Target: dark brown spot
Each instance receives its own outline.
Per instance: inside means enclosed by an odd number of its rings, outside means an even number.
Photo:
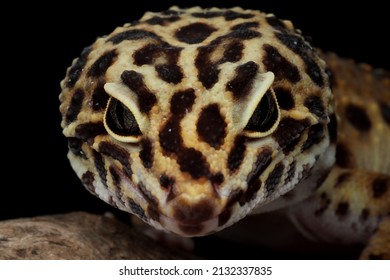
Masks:
[[[174,185],[175,181],[176,180],[172,177],[167,176],[167,175],[164,174],[160,176],[160,183],[161,187],[163,187],[165,189],[169,189]]]
[[[347,147],[347,146],[342,143],[338,143],[336,147],[336,164],[339,166],[344,168],[353,167],[353,162],[352,155]]]
[[[310,127],[308,132],[308,136],[305,142],[303,143],[301,151],[305,151],[309,149],[314,145],[319,144],[324,137],[323,124],[319,123]]]
[[[141,181],[138,185],[138,189],[139,189],[142,195],[149,204],[153,205],[153,207],[157,207],[158,205],[158,201],[156,197],[148,190],[142,182]]]
[[[328,196],[325,192],[322,192],[320,196],[320,206],[316,211],[315,209],[314,215],[317,216],[317,217],[322,215],[328,208],[331,202],[330,198]]]
[[[338,176],[334,187],[338,188],[344,183],[350,179],[352,175],[350,172],[346,171],[342,173]]]
[[[380,102],[379,105],[381,110],[382,116],[385,121],[389,126],[390,124],[390,107],[389,105],[384,103],[385,102]]]
[[[257,31],[248,29],[237,29],[231,32],[226,35],[219,37],[212,42],[213,43],[217,43],[215,42],[221,41],[232,38],[235,39],[244,40],[248,40],[262,36],[260,35],[262,34]]]
[[[93,184],[94,180],[95,180],[93,172],[89,171],[86,171],[81,177],[81,181],[83,184],[83,185],[87,186],[88,190],[92,190],[94,189]],[[93,193],[95,192],[93,191],[92,191]]]
[[[166,82],[170,83],[177,84],[182,80],[183,76],[182,72],[180,67],[176,65],[166,64],[162,64],[160,65],[156,65],[155,68],[160,78]]]
[[[247,183],[248,185],[252,185],[256,179],[257,180],[262,174],[272,161],[272,151],[271,149],[266,147],[258,154],[256,161],[254,164],[253,168],[247,177]]]
[[[271,17],[266,17],[266,19],[267,23],[273,27],[278,30],[283,31],[287,28],[286,27],[282,20],[274,16],[269,16]]]
[[[220,71],[215,64],[211,64],[207,69],[199,68],[198,77],[198,78],[202,83],[205,88],[208,89],[212,88],[214,85],[218,80],[218,76]]]
[[[224,176],[221,172],[217,172],[217,173],[211,176],[210,179],[211,183],[215,186],[217,186],[221,185],[224,181]]]
[[[201,18],[211,18],[224,16],[222,15],[225,13],[221,12],[217,11],[219,12],[214,11],[216,12],[197,12],[190,14],[194,17]]]
[[[362,108],[358,106],[353,104],[349,104],[346,108],[345,111],[345,115],[349,123],[356,129],[362,132],[366,132],[370,130],[371,126],[371,122],[365,110]]]
[[[198,78],[205,88],[208,89],[212,88],[214,85],[218,80],[219,71],[218,66],[217,64],[211,62],[209,55],[215,49],[212,47],[207,46],[203,46],[199,48],[198,49],[198,53],[195,60],[195,66],[197,67],[198,73]]]
[[[192,178],[197,179],[203,177],[207,177],[210,175],[209,166],[205,158],[202,153],[192,148],[182,148],[177,154],[177,161],[180,166],[180,170],[183,172],[188,172]]]
[[[87,141],[88,142],[93,141],[94,138],[99,135],[106,135],[107,133],[104,126],[103,122],[98,122],[94,123],[90,122],[91,123],[85,123],[78,125],[75,129],[75,137],[85,142]]]
[[[148,139],[144,138],[143,140],[142,138],[141,145],[142,149],[141,150],[139,156],[145,168],[149,169],[150,168],[153,166],[153,151],[152,142]]]
[[[74,93],[72,97],[67,111],[66,110],[65,119],[66,123],[69,124],[76,120],[79,113],[80,113],[85,94],[81,89],[77,89]]]
[[[296,163],[298,163],[294,160],[290,165],[288,169],[286,177],[284,181],[284,183],[285,185],[289,183],[295,176],[296,168]],[[289,192],[290,194],[293,192]]]
[[[294,139],[290,142],[290,143],[282,148],[282,152],[283,151],[285,155],[287,155],[295,149],[297,145],[301,142],[301,138],[299,137]]]
[[[309,111],[315,115],[320,119],[325,119],[327,116],[325,110],[324,104],[320,96],[312,95],[310,96],[309,96],[305,99],[304,104],[309,110]]]
[[[220,63],[231,62],[236,62],[240,60],[242,56],[243,53],[242,53],[244,46],[241,42],[237,41],[234,41],[227,45],[224,51],[222,59],[218,62]]]
[[[112,165],[110,165],[109,170],[110,173],[113,181],[113,183],[116,187],[118,191],[120,191],[120,187],[121,177],[116,167]],[[119,194],[118,197],[120,197]]]
[[[138,96],[138,100],[140,111],[144,113],[148,113],[157,101],[157,100],[154,94],[148,89],[143,80],[143,75],[132,70],[130,71],[125,70],[121,75],[121,78],[124,83]]]
[[[281,109],[288,110],[290,110],[294,108],[295,104],[295,102],[292,94],[291,91],[285,88],[281,87],[275,87],[274,90],[278,104],[279,105]]]
[[[147,221],[147,218],[144,211],[140,205],[136,203],[133,199],[130,198],[128,201],[128,204],[130,209],[132,213],[136,215],[144,221]]]
[[[203,41],[211,35],[216,29],[209,25],[204,23],[198,22],[196,22],[180,28],[176,31],[175,36],[179,41],[190,44],[195,44],[203,42]]]
[[[180,222],[186,224],[197,224],[208,220],[213,217],[214,209],[214,205],[211,201],[207,199],[203,199],[195,203],[189,203],[186,201],[179,201],[175,206],[174,218]]]
[[[379,178],[375,178],[372,183],[373,197],[375,198],[379,198],[381,197],[388,191],[389,187],[389,183],[390,181],[388,177],[377,177]]]
[[[174,153],[176,152],[182,147],[183,141],[181,137],[180,120],[176,117],[177,118],[172,118],[168,120],[163,129],[160,131],[159,135],[159,139],[160,145],[165,152]]]
[[[285,45],[292,51],[300,56],[304,62],[306,66],[306,72],[311,79],[317,86],[322,87],[324,84],[324,78],[320,68],[313,58],[315,56],[314,51],[311,46],[300,37],[299,36],[284,32],[276,33],[276,37]]]
[[[91,101],[90,105],[94,111],[98,111],[102,110],[106,108],[109,97],[109,96],[104,89],[104,82],[99,82],[92,94]]]
[[[245,130],[256,132],[266,132],[271,129],[276,122],[278,118],[279,114],[276,101],[271,91],[269,89],[261,99],[257,105],[253,113],[246,126],[245,125]]]
[[[250,61],[246,63],[239,66],[235,69],[236,74],[233,80],[229,81],[226,86],[226,90],[231,91],[233,94],[234,98],[238,99],[243,98],[248,94],[251,89],[256,75],[258,70],[258,66],[254,61]]]
[[[232,212],[230,208],[226,208],[225,210],[221,212],[221,213],[218,217],[218,226],[220,227],[226,224],[229,220],[231,216]]]
[[[259,25],[259,23],[257,22],[246,22],[239,24],[235,25],[231,28],[232,30],[249,29],[253,27],[258,27]]]
[[[107,142],[100,142],[99,145],[99,151],[103,154],[109,156],[114,159],[118,160],[122,165],[126,174],[129,178],[131,178],[132,172],[130,164],[130,156],[128,151],[127,151],[123,148],[114,144]]]
[[[176,15],[170,15],[172,16],[164,17],[155,16],[145,21],[146,22],[152,25],[160,25],[165,26],[170,23],[180,20],[180,17]]]
[[[335,114],[329,115],[330,121],[328,124],[328,130],[330,141],[330,143],[336,143],[337,141],[337,118]]]
[[[135,64],[140,66],[146,64],[154,64],[158,62],[157,59],[162,57],[166,62],[154,66],[160,78],[168,83],[172,83],[176,84],[180,82],[183,78],[183,74],[180,67],[176,64],[182,48],[174,47],[166,43],[163,44],[149,44],[138,50],[133,54]]]
[[[286,147],[292,143],[294,143],[295,139],[300,137],[303,131],[309,127],[310,123],[311,122],[307,119],[298,120],[288,117],[282,118],[276,130],[273,135],[274,138],[282,148],[282,149]]]
[[[133,56],[134,60],[134,63],[139,66],[146,65],[153,64],[158,57],[161,56],[162,50],[161,45],[153,44],[148,44],[134,52]]]
[[[306,65],[306,72],[313,82],[319,86],[319,87],[323,87],[324,83],[324,79],[320,68],[316,62],[312,59],[308,57],[305,57],[304,61]]]
[[[84,159],[86,159],[87,158],[85,153],[82,149],[83,141],[77,138],[73,137],[68,137],[67,140],[69,149],[74,155],[79,156]]]
[[[194,17],[201,18],[208,18],[221,17],[221,16],[225,17],[225,20],[230,21],[240,18],[246,19],[254,17],[254,14],[240,13],[233,11],[229,10],[227,11],[199,12],[194,13],[190,14]]]
[[[98,173],[102,183],[107,187],[107,171],[106,171],[104,159],[101,154],[93,150],[93,156],[95,167]]]
[[[275,80],[278,81],[286,79],[292,83],[297,83],[301,79],[298,68],[281,55],[277,49],[271,45],[265,44],[264,46],[265,56],[263,60],[264,65],[266,66],[267,70],[273,72],[275,75]]]
[[[285,168],[284,164],[281,162],[279,162],[270,173],[265,183],[266,191],[267,189],[267,194],[268,196],[272,194],[276,189],[276,188],[279,184]]]
[[[117,53],[115,49],[105,53],[101,56],[93,63],[88,72],[87,75],[91,77],[98,78],[105,75],[105,74],[107,70],[114,62],[117,57]]]
[[[156,34],[149,31],[143,30],[134,29],[132,30],[128,30],[114,35],[108,39],[106,40],[113,43],[114,44],[118,44],[125,40],[133,40],[150,39],[154,39],[160,42],[160,38]]]
[[[342,218],[346,216],[349,212],[349,203],[347,202],[340,202],[337,206],[336,211],[335,209],[335,214],[340,218]]]
[[[223,144],[226,133],[226,127],[227,125],[223,117],[220,112],[219,108],[217,104],[211,104],[206,107],[202,109],[197,124],[197,132],[202,141],[206,142],[212,147],[217,149]]]
[[[251,180],[251,184],[249,184],[247,189],[244,193],[240,200],[240,205],[246,204],[247,203],[256,198],[256,194],[257,194],[261,187],[262,183],[259,179],[255,179],[257,180]]]
[[[363,222],[367,221],[368,217],[369,217],[370,213],[369,209],[365,208],[363,209],[362,209],[359,219],[362,223]]]
[[[227,21],[231,21],[239,18],[246,19],[253,18],[254,16],[253,14],[245,13],[241,13],[230,10],[229,10],[225,12],[224,11],[223,15]]]
[[[90,53],[92,49],[91,47],[86,47],[82,52],[80,56],[74,64],[70,68],[68,73],[68,77],[66,82],[66,86],[69,88],[73,88],[74,84],[75,85],[79,78],[88,60],[88,56]]]
[[[245,137],[239,136],[237,136],[235,140],[234,145],[228,156],[228,161],[227,165],[230,171],[234,171],[238,169],[240,166],[245,155],[246,146],[245,143]]]
[[[171,109],[172,114],[176,115],[176,117],[183,117],[186,113],[190,112],[193,104],[196,97],[193,89],[186,89],[188,90],[179,91],[174,94],[171,100],[171,106],[170,111]]]
[[[108,204],[116,208],[121,209],[125,208],[126,206],[122,199],[122,194],[120,192],[116,192],[115,195],[116,196],[109,196]],[[116,199],[113,198],[115,197]]]

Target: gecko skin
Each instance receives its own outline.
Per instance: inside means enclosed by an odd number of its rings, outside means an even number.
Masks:
[[[153,227],[183,236],[200,236],[218,232],[251,214],[257,214],[285,209],[286,216],[305,237],[322,242],[367,244],[361,258],[390,258],[390,176],[390,150],[389,146],[390,126],[390,75],[387,71],[371,69],[368,65],[360,66],[331,54],[320,54],[292,23],[258,11],[238,8],[226,9],[193,7],[188,9],[173,8],[157,13],[148,12],[138,21],[116,28],[110,35],[99,38],[74,60],[61,84],[60,105],[63,132],[69,143],[68,157],[73,168],[87,189],[96,196],[115,207],[134,214]]]

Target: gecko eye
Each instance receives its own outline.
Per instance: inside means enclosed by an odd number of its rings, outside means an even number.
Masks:
[[[137,142],[142,134],[136,119],[134,115],[129,108],[124,105],[123,103],[116,99],[111,97],[109,100],[106,111],[104,121],[105,126],[107,130],[111,136],[119,141],[124,142]]]
[[[245,128],[247,136],[252,137],[263,137],[272,133],[277,126],[280,118],[279,113],[277,102],[275,96],[271,90],[268,90],[261,99],[257,105],[250,118]]]

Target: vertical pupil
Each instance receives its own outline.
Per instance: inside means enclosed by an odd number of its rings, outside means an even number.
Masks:
[[[245,129],[247,130],[259,132],[264,132],[272,128],[273,124],[274,124],[278,117],[278,112],[276,108],[276,103],[270,91],[267,91],[259,103],[256,108]]]
[[[130,118],[129,120],[129,115],[131,115],[131,113],[122,103],[117,101],[118,100],[113,99],[112,101],[112,105],[110,109],[110,114],[115,123],[120,130],[126,130],[130,128],[131,128],[132,124]]]
[[[259,109],[257,110],[259,115],[259,122],[260,127],[264,125],[268,120],[274,109],[274,107],[269,105],[272,105],[269,94],[267,92],[264,97],[261,100],[259,105]]]
[[[122,135],[140,135],[141,133],[135,118],[131,111],[122,103],[116,99],[112,98],[109,107],[106,121],[110,128],[115,133]]]

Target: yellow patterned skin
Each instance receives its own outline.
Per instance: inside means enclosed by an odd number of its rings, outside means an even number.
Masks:
[[[116,29],[113,33],[98,39],[83,51],[79,58],[74,60],[61,84],[62,91],[60,95],[63,132],[69,143],[69,157],[72,167],[90,192],[115,207],[134,214],[155,228],[185,236],[200,236],[217,232],[235,223],[247,215],[284,209],[296,226],[309,238],[317,238],[311,231],[329,223],[337,226],[337,217],[344,216],[352,223],[360,210],[369,228],[370,234],[363,233],[366,227],[360,224],[355,225],[356,230],[325,230],[322,240],[342,242],[357,234],[356,242],[366,242],[388,213],[388,180],[389,164],[378,157],[374,170],[366,154],[373,153],[372,147],[386,146],[380,133],[388,133],[389,107],[387,77],[381,75],[381,97],[374,96],[366,117],[361,114],[362,105],[367,104],[360,96],[349,92],[350,69],[335,56],[326,57],[329,66],[290,21],[281,20],[270,14],[238,8],[228,9],[202,9],[198,7],[187,9],[173,7],[161,13],[147,12],[140,20]],[[370,210],[358,209],[354,200],[336,200],[345,195],[349,199],[361,177],[375,179],[375,200],[384,202],[375,208],[368,207],[373,198],[361,191],[357,191],[356,200],[365,201],[361,206]],[[350,137],[357,138],[366,137],[363,156],[354,156],[360,148],[344,144]],[[366,69],[367,78],[357,87],[371,89],[375,85],[368,79],[372,72]],[[303,211],[304,207],[312,210],[309,214]],[[342,184],[347,185],[339,190],[335,187]],[[349,173],[342,176],[347,168]]]
[[[361,258],[379,258],[390,259],[390,246],[389,237],[390,225],[389,221],[390,205],[390,153],[387,147],[390,134],[390,73],[382,69],[374,69],[366,64],[356,64],[352,60],[342,59],[333,54],[325,54],[324,58],[332,72],[333,90],[336,102],[336,112],[338,116],[338,138],[336,152],[336,163],[327,179],[314,195],[300,205],[294,206],[291,211],[293,219],[306,236],[313,240],[332,243],[359,244],[369,243]]]

